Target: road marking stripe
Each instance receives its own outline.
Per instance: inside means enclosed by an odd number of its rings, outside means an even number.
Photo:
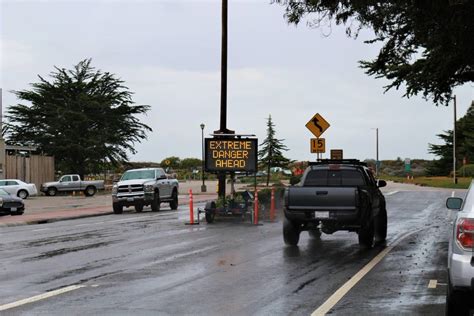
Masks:
[[[315,316],[326,315],[329,311],[332,308],[370,271],[392,250],[394,246],[387,247],[375,257],[348,281],[341,287],[330,297],[317,309],[310,316]]]
[[[430,280],[428,286],[429,289],[436,289],[437,285],[437,280]]]
[[[455,191],[452,191],[451,197],[454,197],[455,195]]]
[[[39,229],[33,230],[33,232],[37,232],[51,229],[49,228],[42,228],[44,229]]]
[[[386,196],[390,196],[395,194],[399,192],[400,191],[391,191],[393,192],[389,192],[384,195]]]
[[[417,231],[405,233],[388,246],[375,257],[358,272],[348,281],[342,286],[332,295],[317,309],[310,316],[317,316],[324,315],[331,310],[358,282],[380,262],[386,255],[402,241],[409,236],[420,231]]]
[[[24,299],[14,302],[2,305],[0,305],[0,311],[2,311],[10,309],[42,300],[59,295],[76,290],[82,288],[86,287],[86,285],[73,285],[66,287],[56,290],[48,292],[28,298]]]

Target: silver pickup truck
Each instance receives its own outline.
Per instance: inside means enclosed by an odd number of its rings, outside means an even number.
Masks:
[[[58,192],[62,192],[83,191],[86,196],[92,196],[99,190],[104,189],[104,180],[88,181],[82,181],[79,175],[75,174],[63,175],[57,182],[47,182],[42,184],[40,190],[42,192],[49,196],[55,196]]]
[[[175,211],[178,207],[178,189],[179,185],[177,179],[168,179],[165,172],[162,168],[144,168],[129,170],[124,173],[118,183],[114,184],[112,191],[113,210],[115,214],[121,214],[123,211],[123,207],[134,206],[137,212],[143,211],[144,206],[150,205],[152,211],[159,211],[161,203],[165,202],[169,203],[171,209]]]

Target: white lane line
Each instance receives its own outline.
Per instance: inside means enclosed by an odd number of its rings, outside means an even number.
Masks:
[[[429,289],[436,289],[436,288],[438,284],[437,285],[437,280],[430,280],[428,286]]]
[[[389,246],[388,246],[375,257],[350,279],[327,299],[322,305],[311,314],[311,316],[322,316],[327,314],[348,292],[368,273],[395,247],[403,240],[416,232],[409,232],[406,233],[396,240]]]
[[[73,285],[71,286],[66,287],[56,290],[52,291],[24,299],[14,302],[2,305],[0,305],[0,311],[2,311],[18,307],[23,305],[28,304],[42,300],[59,295],[76,290],[82,288],[86,287],[86,285]]]
[[[387,196],[390,196],[395,194],[399,192],[400,191],[391,191],[393,192],[389,192],[383,195]]]
[[[455,195],[455,191],[452,191],[451,197],[454,197]]]
[[[44,229],[38,229],[32,231],[35,232],[36,232],[48,230],[51,228],[42,228]]]
[[[389,246],[382,251],[357,273],[324,302],[321,306],[312,313],[311,316],[319,316],[326,315],[350,290],[369,272],[393,249],[393,246]]]

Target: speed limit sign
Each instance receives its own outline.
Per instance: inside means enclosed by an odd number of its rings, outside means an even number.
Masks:
[[[311,138],[310,143],[311,153],[325,153],[325,139],[323,138]]]

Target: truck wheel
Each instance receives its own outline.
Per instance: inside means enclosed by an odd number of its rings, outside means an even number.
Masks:
[[[151,210],[154,212],[158,212],[160,209],[160,201],[159,192],[155,192],[153,200],[151,203]]]
[[[363,247],[370,248],[373,246],[374,240],[375,231],[374,226],[374,220],[371,219],[369,223],[368,223],[359,230],[358,235],[359,245]]]
[[[319,228],[317,228],[315,229],[309,230],[308,233],[311,238],[316,239],[320,239],[321,237],[321,232]]]
[[[22,199],[27,199],[29,194],[28,193],[26,190],[20,190],[19,192],[18,190],[17,196]]]
[[[300,229],[296,224],[289,220],[285,217],[283,223],[283,235],[284,241],[286,245],[295,246],[298,244],[300,235]]]
[[[178,207],[178,195],[177,190],[173,190],[172,199],[172,201],[170,203],[170,207],[172,210],[176,210]]]
[[[115,204],[114,202],[113,207],[114,214],[122,214],[123,212],[123,206],[119,204]]]
[[[55,196],[57,193],[57,189],[53,187],[49,188],[48,187],[47,194],[49,196]]]
[[[375,239],[376,243],[381,243],[385,241],[386,240],[387,232],[387,212],[385,208],[384,206],[384,208],[380,210],[379,214],[376,216],[375,221]]]
[[[143,204],[137,204],[136,206],[135,204],[135,209],[137,213],[142,212],[144,207]]]
[[[95,187],[93,186],[90,186],[86,187],[86,188],[84,192],[85,196],[89,196],[88,197],[95,195],[96,191],[97,191]]]

